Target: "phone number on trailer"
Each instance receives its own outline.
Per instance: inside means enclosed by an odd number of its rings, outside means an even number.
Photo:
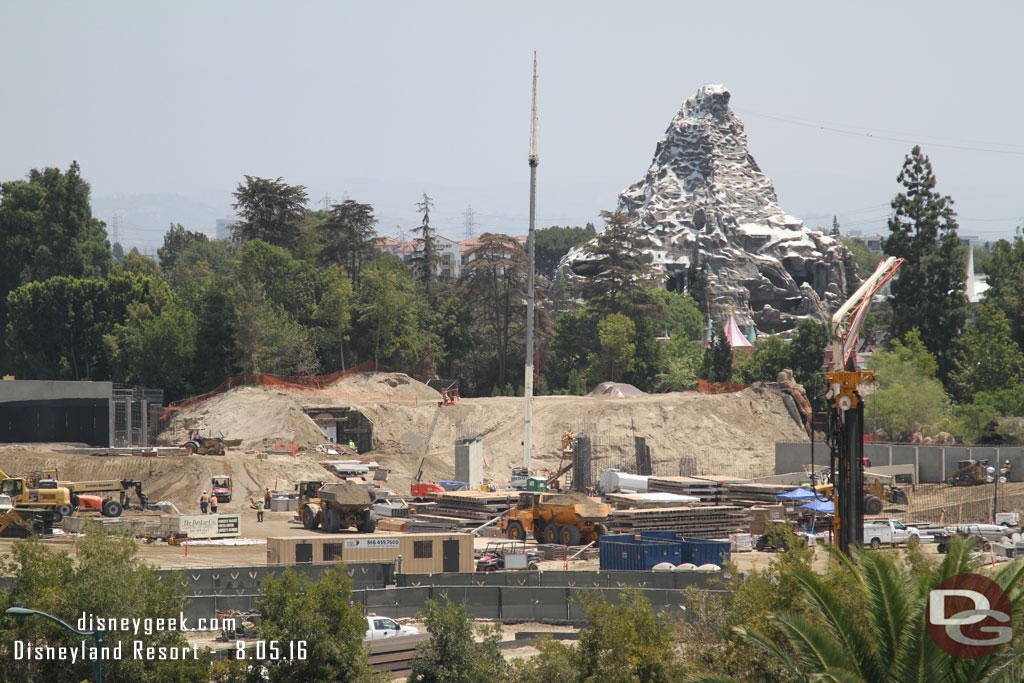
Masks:
[[[307,656],[307,641],[303,640],[295,641],[289,641],[284,644],[274,640],[267,641],[263,640],[249,641],[236,641],[235,659],[242,660],[250,659],[255,660],[271,661],[282,660],[305,660]]]

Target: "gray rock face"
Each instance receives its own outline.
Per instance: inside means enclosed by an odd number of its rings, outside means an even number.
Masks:
[[[744,330],[753,322],[761,333],[788,332],[806,317],[823,320],[858,286],[852,254],[834,237],[810,230],[779,207],[773,184],[749,153],[743,125],[729,107],[730,93],[723,85],[706,85],[685,102],[657,146],[652,164],[642,179],[620,194],[617,212],[634,216],[645,228],[654,245],[644,255],[664,275],[666,288],[690,292],[709,302],[713,319],[721,324],[732,308],[737,322]],[[571,280],[589,256],[578,246],[565,255],[559,268]]]

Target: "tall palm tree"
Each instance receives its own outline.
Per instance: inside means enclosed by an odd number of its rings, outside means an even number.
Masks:
[[[819,576],[806,567],[792,568],[792,575],[803,588],[811,612],[806,616],[786,612],[773,616],[773,621],[784,631],[796,657],[760,633],[743,628],[736,629],[741,637],[767,650],[800,682],[817,681],[883,683],[945,683],[1014,682],[1024,680],[1024,647],[1013,648],[1013,642],[999,647],[992,655],[975,659],[957,659],[945,653],[932,641],[925,628],[929,592],[945,579],[972,571],[972,543],[954,538],[941,565],[917,578],[889,553],[855,550],[853,561],[829,546],[842,568],[851,574],[860,603],[866,607],[867,626],[856,619]],[[1024,603],[1024,562],[1015,561],[990,576],[1007,593],[1017,622]]]

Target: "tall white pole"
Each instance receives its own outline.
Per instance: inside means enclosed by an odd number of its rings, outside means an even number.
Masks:
[[[536,172],[539,161],[537,131],[537,58],[534,52],[532,95],[530,144],[528,159],[530,170],[530,193],[529,228],[527,244],[528,260],[525,371],[524,392],[525,399],[523,467],[528,474],[531,465],[532,451],[532,417],[534,366],[534,317],[535,295],[535,265],[534,261],[535,243],[535,206]]]

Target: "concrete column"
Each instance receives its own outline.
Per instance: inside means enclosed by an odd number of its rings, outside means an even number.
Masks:
[[[914,484],[920,483],[919,464],[919,450],[917,446],[913,447],[914,455]]]

